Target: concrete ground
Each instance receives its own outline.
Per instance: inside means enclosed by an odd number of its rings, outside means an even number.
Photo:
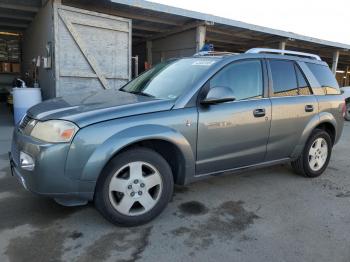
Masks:
[[[335,148],[330,165],[325,174],[319,178],[308,179],[295,175],[288,166],[279,166],[236,175],[230,175],[213,178],[189,186],[176,188],[173,200],[166,209],[157,219],[146,225],[135,228],[120,228],[112,225],[102,218],[92,205],[72,208],[61,207],[51,200],[35,196],[25,191],[10,174],[7,156],[10,145],[10,135],[13,125],[1,106],[0,123],[0,261],[136,261],[270,261],[328,261],[350,261],[350,124],[346,123],[344,133],[340,142]]]

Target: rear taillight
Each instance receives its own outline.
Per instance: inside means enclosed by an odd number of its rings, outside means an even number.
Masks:
[[[342,111],[343,117],[345,117],[347,108],[346,106],[346,102],[345,100],[343,104]]]

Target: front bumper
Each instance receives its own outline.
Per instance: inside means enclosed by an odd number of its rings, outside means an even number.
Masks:
[[[71,178],[65,175],[65,170],[66,160],[70,147],[70,143],[65,143],[51,144],[40,141],[23,134],[19,129],[15,128],[13,135],[11,150],[9,155],[12,173],[20,182],[24,188],[36,194],[42,195],[54,198],[60,202],[71,199],[72,201],[83,200],[92,200],[95,183],[88,181],[83,181]],[[35,162],[35,167],[33,171],[24,170],[20,166],[20,153],[21,151],[31,156]]]

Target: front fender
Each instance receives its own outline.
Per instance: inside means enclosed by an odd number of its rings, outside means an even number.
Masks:
[[[148,140],[154,140],[154,139],[167,141],[175,145],[181,153],[185,162],[185,177],[193,176],[195,169],[195,157],[190,144],[182,134],[172,128],[156,125],[141,125],[128,128],[117,133],[109,138],[96,148],[95,150],[89,158],[84,168],[80,180],[96,181],[99,175],[104,167],[112,157],[116,155],[119,151],[128,146],[141,141]]]
[[[307,141],[314,129],[318,126],[323,123],[329,123],[333,125],[336,131],[337,129],[337,122],[333,115],[331,113],[325,112],[321,112],[310,119],[310,120],[304,129],[298,143],[293,152],[291,156],[293,158],[297,158],[302,152]]]

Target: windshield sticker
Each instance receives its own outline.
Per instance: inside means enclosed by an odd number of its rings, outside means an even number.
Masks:
[[[196,61],[193,63],[192,64],[192,65],[197,66],[209,66],[213,65],[216,61],[208,60],[199,60],[201,61]]]

